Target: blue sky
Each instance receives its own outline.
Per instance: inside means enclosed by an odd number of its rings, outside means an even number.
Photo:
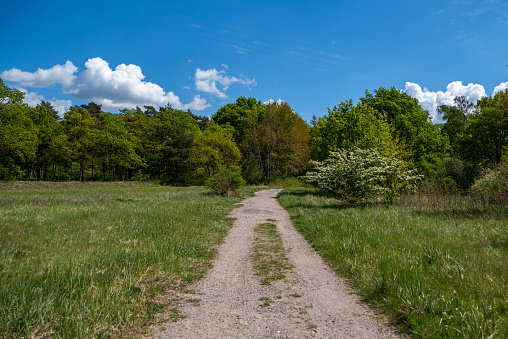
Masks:
[[[160,106],[170,102],[175,108],[188,109],[199,115],[211,115],[224,105],[235,101],[239,96],[254,97],[262,101],[283,99],[306,120],[327,114],[327,108],[351,98],[356,102],[368,90],[394,86],[419,99],[422,105],[433,115],[438,104],[452,104],[454,95],[464,95],[472,101],[508,87],[508,0],[463,1],[459,0],[352,1],[159,1],[9,1],[2,5],[0,25],[2,52],[0,56],[0,76],[8,85],[26,91],[26,103],[34,105],[42,100],[49,101],[62,113],[71,106],[94,101],[113,113],[120,108],[148,105]]]

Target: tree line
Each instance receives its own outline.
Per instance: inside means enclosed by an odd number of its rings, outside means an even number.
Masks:
[[[157,109],[151,106],[124,109],[117,113],[104,112],[101,105],[93,103],[71,107],[61,119],[49,103],[43,102],[33,108],[23,103],[23,93],[7,86],[0,78],[0,180],[97,180],[104,181],[127,180],[157,180],[169,184],[202,184],[209,178],[224,169],[241,174],[248,183],[253,183],[303,175],[309,170],[309,160],[324,161],[334,150],[375,149],[383,156],[395,156],[408,168],[416,168],[421,175],[466,189],[478,173],[501,162],[508,146],[508,91],[484,98],[475,103],[470,103],[463,97],[455,98],[456,105],[438,107],[444,123],[432,124],[427,111],[420,106],[417,100],[395,88],[379,88],[361,98],[356,104],[351,100],[344,101],[332,108],[324,116],[316,117],[308,124],[286,103],[262,104],[258,99],[240,97],[235,102],[223,106],[209,118],[175,109],[168,105]]]

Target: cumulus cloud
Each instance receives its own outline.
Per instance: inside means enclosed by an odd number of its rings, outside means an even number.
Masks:
[[[279,105],[281,105],[286,102],[284,100],[279,98],[280,99],[274,100],[275,99],[270,99],[266,101],[263,102],[263,105],[266,105],[276,103]]]
[[[98,57],[88,60],[85,64],[85,69],[76,75],[78,69],[69,61],[64,65],[57,65],[48,70],[40,69],[33,73],[13,69],[2,73],[2,78],[19,83],[24,86],[31,87],[44,87],[53,84],[62,84],[62,92],[80,100],[87,100],[102,104],[105,109],[117,109],[148,105],[163,106],[169,103],[175,108],[185,110],[202,110],[210,106],[205,99],[200,96],[195,96],[191,102],[185,104],[181,102],[180,98],[171,91],[167,92],[158,85],[144,80],[144,76],[140,67],[132,64],[120,64],[113,71],[105,60]]]
[[[56,99],[54,98],[48,101],[52,106],[59,114],[62,118],[64,114],[72,105],[72,101],[70,100],[60,99]]]
[[[69,85],[63,85],[63,92],[76,98],[84,100],[92,100],[103,105],[107,108],[113,108],[117,109],[121,108],[148,105],[163,106],[169,102],[174,108],[183,109],[202,110],[209,106],[204,99],[199,96],[194,97],[193,101],[187,104],[183,104],[178,96],[171,91],[166,92],[158,85],[150,82],[142,81],[145,78],[140,67],[132,64],[120,64],[114,70],[110,68],[108,63],[102,59],[98,57],[88,60],[85,64],[86,69],[77,76],[76,81]]]
[[[49,102],[52,106],[59,114],[62,117],[67,110],[72,106],[72,101],[68,100],[58,99],[54,98],[50,100],[45,99],[44,96],[36,92],[29,92],[24,88],[17,88],[24,93],[24,98],[23,102],[27,104],[31,107],[35,107],[43,101]]]
[[[53,84],[61,84],[68,85],[72,84],[76,77],[74,74],[79,70],[72,62],[68,61],[63,65],[56,65],[49,69],[42,69],[40,68],[36,71],[32,73],[19,70],[15,68],[1,73],[1,77],[6,80],[17,82],[22,86],[39,88],[49,86]]]
[[[478,84],[469,84],[464,86],[461,81],[455,81],[448,84],[446,92],[441,91],[433,92],[425,88],[422,90],[421,86],[415,83],[406,82],[404,91],[412,97],[418,99],[419,103],[424,109],[428,110],[432,118],[433,122],[440,122],[441,118],[437,114],[437,108],[441,105],[455,105],[454,98],[457,96],[464,96],[470,102],[475,103],[479,99],[487,95],[483,86]]]
[[[207,70],[202,70],[198,68],[195,73],[195,80],[196,90],[212,94],[220,98],[227,98],[225,92],[229,87],[231,85],[237,83],[241,84],[247,87],[256,85],[255,79],[244,78],[240,75],[239,77],[229,77],[224,75],[225,71],[217,71],[215,68]],[[222,89],[217,88],[217,84],[222,85]]]
[[[495,94],[499,92],[504,91],[508,89],[508,82],[505,82],[500,84],[494,88],[493,94]]]
[[[27,104],[31,107],[34,107],[41,103],[44,99],[44,96],[36,92],[29,92],[24,88],[19,88],[17,89],[23,93],[24,93],[24,97],[23,102]]]

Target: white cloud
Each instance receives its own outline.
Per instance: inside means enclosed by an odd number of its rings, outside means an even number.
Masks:
[[[263,105],[269,105],[267,104],[278,103],[276,104],[281,105],[286,102],[284,100],[279,98],[280,99],[274,100],[275,99],[270,99],[266,101],[263,102]]]
[[[419,103],[424,109],[428,110],[432,118],[433,122],[442,122],[441,118],[437,114],[437,108],[441,105],[455,105],[454,98],[457,96],[465,96],[468,101],[475,103],[479,99],[487,95],[483,86],[478,84],[469,84],[464,86],[461,81],[455,81],[448,84],[446,92],[441,91],[433,92],[425,88],[422,90],[421,86],[415,83],[406,82],[404,91],[412,97],[418,99]]]
[[[24,98],[23,102],[27,104],[31,107],[35,107],[43,101],[49,102],[53,107],[57,111],[62,118],[64,114],[72,105],[72,100],[66,100],[58,99],[54,98],[50,100],[46,100],[43,95],[36,92],[29,92],[23,88],[17,88],[24,93]]]
[[[229,69],[229,66],[228,65],[223,63],[221,66],[222,67],[226,69]]]
[[[23,102],[27,104],[31,107],[34,107],[41,103],[41,101],[45,100],[43,95],[40,94],[36,92],[28,92],[25,88],[21,88],[21,87],[17,89],[23,93],[24,93],[24,97]]]
[[[57,99],[53,98],[53,99],[48,101],[59,114],[62,118],[64,114],[72,105],[72,101],[71,100]]]
[[[223,98],[227,98],[225,92],[231,84],[237,83],[241,84],[247,87],[256,85],[255,79],[244,78],[240,75],[239,77],[230,77],[223,75],[226,71],[217,71],[215,68],[207,70],[202,70],[198,68],[195,73],[195,81],[196,89],[203,92],[210,93],[218,97]],[[223,85],[222,89],[217,88],[217,84]]]
[[[33,87],[45,87],[50,85],[59,83],[60,84],[69,85],[74,81],[76,76],[74,74],[79,70],[72,62],[68,61],[63,65],[56,65],[47,70],[39,68],[37,71],[32,73],[19,70],[15,68],[1,73],[1,77],[6,80],[17,82],[22,86]]]
[[[170,103],[174,108],[185,110],[202,110],[210,106],[205,99],[198,95],[189,103],[183,104],[178,96],[171,91],[166,92],[159,85],[142,80],[145,78],[140,67],[132,64],[120,64],[113,71],[107,62],[101,58],[97,57],[88,60],[85,64],[85,70],[74,76],[78,69],[69,61],[63,66],[57,65],[48,70],[40,69],[33,73],[13,69],[2,73],[2,77],[7,80],[14,81],[29,87],[43,87],[58,83],[63,85],[62,89],[64,93],[81,100],[89,100],[103,105],[104,109],[112,109],[131,108],[137,106],[151,105],[160,107]]]
[[[500,84],[494,88],[493,95],[499,92],[504,91],[508,89],[508,82],[505,82]]]

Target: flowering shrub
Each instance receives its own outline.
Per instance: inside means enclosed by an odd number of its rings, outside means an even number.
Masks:
[[[386,203],[391,204],[402,190],[416,187],[416,181],[424,176],[414,174],[415,170],[403,171],[402,162],[397,160],[394,155],[390,157],[383,157],[374,149],[365,150],[357,148],[351,152],[340,150],[336,152],[331,152],[328,158],[324,162],[311,161],[314,168],[303,178],[324,192],[333,194],[347,204],[353,205],[358,202],[364,201],[378,195],[383,196]]]

